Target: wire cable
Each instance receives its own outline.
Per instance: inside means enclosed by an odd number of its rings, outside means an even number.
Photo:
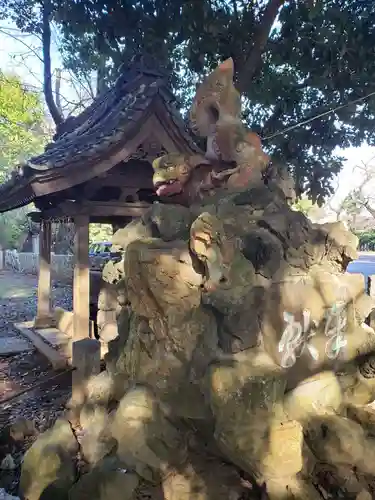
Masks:
[[[269,140],[283,134],[295,129],[301,126],[328,115],[351,105],[364,101],[370,97],[375,96],[375,90],[365,96],[359,98],[342,105],[340,105],[332,109],[326,111],[317,115],[304,120],[286,128],[283,130],[262,138],[262,140]]]

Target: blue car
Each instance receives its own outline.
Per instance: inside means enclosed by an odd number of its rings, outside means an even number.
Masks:
[[[92,270],[102,270],[104,266],[112,257],[111,250],[112,244],[109,242],[94,242],[89,247],[89,254],[90,266]]]
[[[102,257],[109,258],[111,254],[111,250],[112,244],[111,242],[93,242],[89,247],[89,257]]]

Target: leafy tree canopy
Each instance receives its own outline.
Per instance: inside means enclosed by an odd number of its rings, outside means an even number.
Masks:
[[[357,235],[359,239],[359,248],[360,250],[369,251],[374,251],[375,249],[375,231],[364,231],[362,232],[358,232]]]
[[[2,248],[14,248],[18,249],[22,236],[27,234],[28,228],[29,227],[28,222],[27,214],[31,207],[23,207],[0,215],[0,244]]]
[[[112,225],[108,224],[101,224],[93,223],[89,225],[90,234],[89,232],[89,237],[90,243],[107,241],[111,241],[113,233]]]
[[[302,197],[296,201],[293,205],[292,208],[297,211],[299,211],[305,214],[306,215],[308,215],[311,210],[313,209],[314,205],[311,200],[305,197]]]
[[[62,30],[63,38],[62,50],[67,66],[84,73],[101,67],[108,83],[116,77],[120,63],[139,51],[146,51],[172,70],[174,91],[182,98],[183,110],[189,104],[197,81],[220,61],[230,56],[234,59],[237,72],[237,86],[244,96],[244,120],[264,138],[265,148],[291,166],[301,189],[320,202],[331,190],[331,178],[340,171],[343,159],[334,154],[335,147],[358,146],[364,141],[375,144],[374,123],[375,98],[371,98],[341,109],[288,131],[289,127],[369,94],[375,91],[375,3],[363,0],[261,0],[254,2],[239,0],[76,0],[44,0],[44,7]],[[38,3],[33,0],[0,0],[0,15],[11,16],[24,31],[43,32],[42,16],[38,16]]]
[[[44,111],[40,96],[25,89],[19,78],[13,75],[7,75],[0,72],[0,183],[5,180],[7,175],[14,167],[17,162],[39,153],[43,148],[46,138],[44,130]],[[4,247],[16,247],[22,234],[28,230],[28,223],[26,215],[30,207],[24,207],[4,214],[0,214],[0,245]]]
[[[42,103],[38,95],[27,90],[23,87],[22,83],[16,76],[6,75],[0,72],[0,180],[3,181],[6,175],[15,165],[19,159],[29,157],[41,151],[45,140],[43,129],[44,115]]]

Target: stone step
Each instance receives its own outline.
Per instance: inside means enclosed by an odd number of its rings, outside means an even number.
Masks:
[[[33,344],[36,349],[48,359],[54,369],[63,369],[72,364],[72,346],[73,340],[65,333],[54,327],[42,328],[34,329],[34,321],[21,322],[14,325],[17,330]],[[108,351],[107,344],[101,343],[101,360],[104,356]]]
[[[28,322],[16,323],[14,326],[23,336],[30,340],[37,350],[47,358],[55,370],[65,369],[70,363],[70,357],[66,356],[66,355],[51,344],[41,335],[34,330],[33,329],[34,321],[26,321]]]

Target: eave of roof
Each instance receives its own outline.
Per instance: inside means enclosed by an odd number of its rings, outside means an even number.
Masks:
[[[99,163],[111,151],[121,147],[138,132],[140,124],[145,120],[153,105],[157,103],[163,107],[173,130],[192,152],[200,152],[199,148],[194,142],[182,118],[174,105],[175,98],[168,87],[166,75],[161,71],[135,64],[129,69],[124,69],[112,88],[97,97],[89,107],[76,117],[68,120],[59,130],[54,143],[48,145],[43,154],[32,158],[23,165],[19,165],[12,173],[10,179],[0,186],[0,212],[8,211],[32,202],[36,197],[31,184],[35,180],[42,181],[66,174],[77,168],[87,168],[88,164]]]

